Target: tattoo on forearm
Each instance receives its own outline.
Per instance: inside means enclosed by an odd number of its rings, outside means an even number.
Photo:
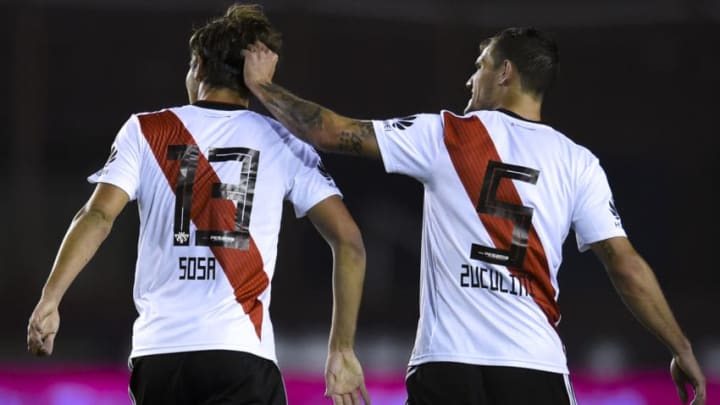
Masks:
[[[362,147],[362,139],[356,133],[347,131],[342,131],[340,134],[338,150],[342,152],[347,152],[356,154],[360,154]]]
[[[366,139],[374,134],[374,130],[371,122],[365,121],[357,121],[352,123],[352,128],[347,130],[343,130],[340,134],[338,147],[338,151],[360,155],[362,153],[363,145]]]
[[[374,136],[374,129],[371,121],[365,121],[345,119],[338,125],[337,116],[331,111],[319,105],[298,97],[277,85],[270,83],[261,86],[262,90],[259,98],[265,107],[295,135],[316,146],[319,139],[323,136],[327,139],[332,139],[328,148],[341,152],[358,155],[362,154],[366,140]]]
[[[323,118],[322,117],[322,110],[318,105],[306,102],[301,102],[296,99],[289,107],[288,113],[292,115],[295,121],[302,123],[310,129],[317,129],[322,127]]]
[[[262,101],[271,113],[283,121],[287,120],[296,131],[304,131],[314,129],[322,128],[323,123],[322,108],[316,104],[301,99],[291,94],[286,90],[274,84],[272,83],[261,86],[271,97]]]

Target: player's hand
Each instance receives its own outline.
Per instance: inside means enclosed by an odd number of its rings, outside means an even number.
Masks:
[[[59,328],[60,320],[57,303],[48,302],[41,299],[38,303],[30,317],[28,325],[27,340],[28,350],[33,354],[39,356],[47,356],[53,353],[54,340]]]
[[[706,380],[693,353],[689,352],[688,354],[677,355],[672,359],[670,367],[671,375],[676,387],[679,397],[683,403],[687,403],[688,397],[687,384],[691,385],[694,391],[694,397],[690,405],[705,405],[706,397]]]
[[[362,368],[353,350],[329,351],[325,371],[326,389],[325,396],[331,398],[334,405],[360,405],[361,403],[358,397],[358,390],[366,405],[370,405],[371,403],[365,384]]]
[[[278,55],[271,50],[263,42],[257,41],[255,43],[249,44],[247,48],[242,51],[244,58],[244,80],[246,85],[252,90],[253,87],[264,84],[271,83],[273,78],[278,59]]]

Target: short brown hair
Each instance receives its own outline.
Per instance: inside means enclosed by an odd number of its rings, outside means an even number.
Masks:
[[[281,45],[281,35],[271,24],[265,15],[261,6],[256,4],[237,4],[229,7],[224,16],[214,19],[203,26],[194,30],[189,42],[190,54],[202,58],[204,71],[203,82],[212,87],[223,87],[232,89],[244,96],[249,96],[249,90],[243,81],[243,71],[244,59],[242,52],[248,45],[260,40],[270,49],[275,52],[279,52]]]

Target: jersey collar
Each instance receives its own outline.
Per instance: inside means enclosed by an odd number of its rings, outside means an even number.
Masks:
[[[531,120],[524,118],[517,114],[509,110],[501,108],[495,110],[502,113],[503,113],[512,117],[518,119],[528,122],[538,124],[544,124],[544,122],[540,121]]]
[[[236,104],[226,103],[214,101],[203,100],[199,100],[192,104],[198,107],[220,110],[246,110],[248,109],[244,106]]]

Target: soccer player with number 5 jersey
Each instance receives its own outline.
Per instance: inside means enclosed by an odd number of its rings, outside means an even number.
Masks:
[[[386,172],[409,175],[424,184],[424,204],[421,253],[420,317],[406,380],[409,405],[469,404],[480,405],[575,404],[564,349],[557,328],[560,318],[557,302],[559,291],[557,275],[562,261],[562,244],[573,229],[580,251],[592,250],[602,262],[617,291],[631,312],[672,351],[671,373],[682,401],[687,401],[687,383],[694,389],[693,405],[705,404],[705,380],[689,342],[675,320],[652,270],[628,241],[604,171],[592,153],[540,120],[543,95],[553,82],[559,57],[555,42],[545,34],[533,28],[509,28],[482,42],[475,72],[466,83],[473,93],[463,116],[446,111],[387,120],[358,120],[345,117],[296,96],[272,82],[277,55],[260,42],[250,45],[245,54],[245,82],[255,96],[293,133],[321,150],[382,160]]]
[[[331,247],[334,259],[333,280],[334,304],[326,367],[326,394],[335,404],[360,404],[358,393],[369,403],[361,366],[354,353],[354,336],[365,271],[365,251],[360,232],[341,199],[339,191],[314,149],[291,135],[282,125],[270,118],[247,110],[249,93],[242,76],[244,47],[258,40],[278,51],[281,39],[257,5],[233,5],[226,14],[195,30],[190,40],[191,60],[186,82],[190,104],[147,113],[133,114],[117,135],[106,165],[88,179],[97,185],[93,195],[75,217],[63,241],[41,297],[28,323],[28,350],[37,355],[51,355],[59,325],[58,306],[68,287],[90,260],[110,231],[114,220],[130,200],[138,201],[140,228],[133,297],[139,315],[133,326],[130,395],[136,405],[258,404],[283,405],[287,403],[284,385],[277,364],[272,323],[268,312],[284,201],[290,201],[297,217],[307,216]]]

